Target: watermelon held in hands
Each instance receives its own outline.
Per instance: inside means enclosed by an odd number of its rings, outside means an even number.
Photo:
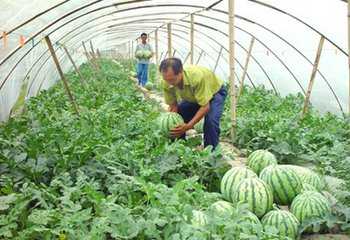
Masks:
[[[273,205],[273,194],[271,189],[265,182],[260,179],[255,177],[253,177],[243,180],[237,185],[236,190],[232,198],[233,203],[240,203],[247,204],[250,211],[260,218],[270,210],[272,209]]]
[[[222,195],[223,195],[224,199],[229,200],[227,201],[232,201],[232,197],[233,195],[237,190],[237,185],[243,180],[252,177],[258,177],[253,171],[245,167],[234,167],[225,173],[221,181],[221,187],[220,187]]]
[[[278,230],[278,235],[283,239],[287,238],[294,239],[292,240],[297,239],[299,234],[298,235],[299,222],[298,220],[291,212],[283,210],[273,210],[269,212],[262,218],[262,224],[265,229],[270,228],[268,227],[273,227]]]
[[[136,52],[135,57],[138,59],[142,59],[144,54],[143,55],[143,51],[140,50]]]
[[[257,150],[252,153],[249,156],[247,160],[248,167],[254,171],[255,173],[259,175],[262,170],[266,167],[272,165],[277,165],[277,161],[274,155],[268,151],[266,150]]]
[[[322,218],[329,214],[330,214],[331,210],[329,201],[322,194],[318,192],[310,191],[305,191],[296,197],[293,201],[291,207],[291,212],[294,214],[301,224],[305,223],[305,222],[314,218]],[[307,228],[305,232],[312,232],[312,228]]]
[[[183,118],[178,113],[172,112],[167,112],[165,113],[161,113],[157,120],[158,125],[163,135],[170,137],[170,131],[176,127],[182,124],[184,124]]]
[[[291,204],[293,200],[301,191],[302,187],[302,183],[299,177],[293,170],[282,165],[272,165],[263,169],[260,174],[260,178],[270,186],[273,192],[275,202],[281,205],[287,205]]]

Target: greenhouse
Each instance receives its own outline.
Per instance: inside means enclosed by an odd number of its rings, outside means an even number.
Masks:
[[[48,1],[0,0],[0,239],[37,240],[55,239],[64,240],[150,239],[171,240],[239,240],[350,239],[350,0],[293,0],[190,0],[84,0],[80,1],[64,0]]]

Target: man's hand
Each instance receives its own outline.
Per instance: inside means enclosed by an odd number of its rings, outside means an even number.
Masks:
[[[186,131],[192,128],[189,124],[182,124],[178,126],[171,130],[170,133],[172,137],[177,137],[175,138],[181,137],[184,133],[185,135]]]
[[[172,104],[174,105],[170,105],[169,108],[169,112],[174,112],[178,113],[178,105],[176,104]]]

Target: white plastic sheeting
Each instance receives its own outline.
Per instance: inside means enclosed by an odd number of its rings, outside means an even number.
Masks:
[[[0,32],[9,32],[6,47],[4,39],[0,39],[0,121],[7,120],[13,107],[16,102],[23,84],[27,85],[27,98],[34,96],[41,90],[51,87],[59,78],[46,45],[42,40],[44,36],[49,35],[60,59],[64,71],[69,71],[72,67],[65,54],[59,46],[65,44],[79,65],[85,60],[81,42],[92,41],[94,46],[102,52],[113,51],[117,49],[129,49],[129,44],[137,39],[141,32],[150,33],[150,43],[154,44],[154,30],[159,28],[159,52],[164,58],[167,51],[167,34],[166,23],[173,22],[173,47],[176,52],[175,56],[185,59],[189,52],[190,13],[195,13],[195,63],[209,67],[224,79],[228,79],[228,33],[227,0],[188,1],[142,0],[138,1],[96,0],[72,1],[74,0],[46,1],[0,0]],[[336,113],[347,112],[348,108],[347,27],[347,2],[340,0],[307,1],[297,0],[292,1],[270,0],[236,0],[236,77],[241,78],[251,38],[256,38],[245,82],[250,85],[263,85],[283,95],[306,91],[321,34],[325,36],[326,40],[311,99],[312,104],[322,111],[330,111]],[[19,46],[20,38],[27,40],[24,46]],[[11,31],[22,23],[24,25],[13,31]],[[204,9],[214,4],[213,9]],[[216,64],[220,52],[219,62]]]

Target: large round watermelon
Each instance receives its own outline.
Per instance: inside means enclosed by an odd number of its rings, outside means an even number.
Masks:
[[[150,91],[154,88],[154,86],[151,82],[147,82],[145,86],[146,89]]]
[[[223,201],[221,200],[214,203],[210,206],[210,210],[216,215],[220,216],[224,215],[231,214],[234,212],[234,208],[231,202]]]
[[[273,201],[273,194],[271,189],[265,182],[258,178],[253,177],[241,181],[237,186],[232,198],[233,203],[242,203],[248,205],[248,209],[258,216],[258,217],[262,217],[265,213],[272,209]]]
[[[312,186],[318,190],[318,191],[322,191],[324,189],[325,185],[325,184],[319,175],[313,171],[307,168],[299,166],[293,165],[284,165],[294,170],[299,176],[302,182],[303,183],[308,184]]]
[[[143,58],[143,51],[140,50],[136,52],[135,57],[139,59]]]
[[[269,212],[263,217],[262,222],[264,228],[273,227],[277,229],[278,231],[278,235],[284,239],[288,237],[288,238],[293,239],[297,239],[298,235],[298,231],[299,223],[298,219],[291,213],[289,211],[281,210],[274,210]]]
[[[247,160],[248,167],[252,169],[255,173],[259,175],[262,170],[266,167],[272,165],[277,165],[277,161],[274,155],[268,151],[266,150],[257,150],[250,154]]]
[[[304,222],[313,218],[321,218],[325,216],[330,213],[331,209],[330,210],[330,205],[328,201],[321,193],[312,191],[305,191],[296,197],[293,201],[291,207],[291,212],[294,214],[301,224],[305,223]],[[310,229],[308,229],[307,232],[310,232]]]
[[[302,183],[302,187],[301,192],[310,191],[316,191],[317,192],[318,191],[315,187],[311,185],[306,183]]]
[[[170,136],[170,131],[179,125],[183,124],[184,122],[182,117],[178,113],[172,112],[167,112],[161,114],[158,119],[158,125],[162,133],[166,136]]]
[[[238,223],[240,230],[241,233],[252,235],[257,235],[260,231],[261,233],[262,226],[257,216],[248,210],[245,210],[240,213],[240,216],[237,223]],[[237,239],[240,239],[241,236],[237,236]]]
[[[281,205],[289,205],[297,195],[301,192],[302,184],[300,179],[298,175],[291,169],[284,166],[278,165],[272,165],[263,169],[260,174],[260,178],[268,184],[271,188],[273,192],[275,202]]]
[[[148,50],[144,50],[143,53],[143,58],[148,59],[152,57],[152,52]]]
[[[237,184],[241,182],[244,179],[251,177],[257,177],[257,175],[252,171],[244,167],[233,167],[233,168],[226,172],[221,181],[221,194],[222,192],[224,198],[229,201],[233,201],[232,200],[233,193],[235,193]]]
[[[192,213],[192,217],[191,221],[192,225],[198,227],[202,227],[208,224],[208,217],[203,211],[197,210],[193,210]]]

